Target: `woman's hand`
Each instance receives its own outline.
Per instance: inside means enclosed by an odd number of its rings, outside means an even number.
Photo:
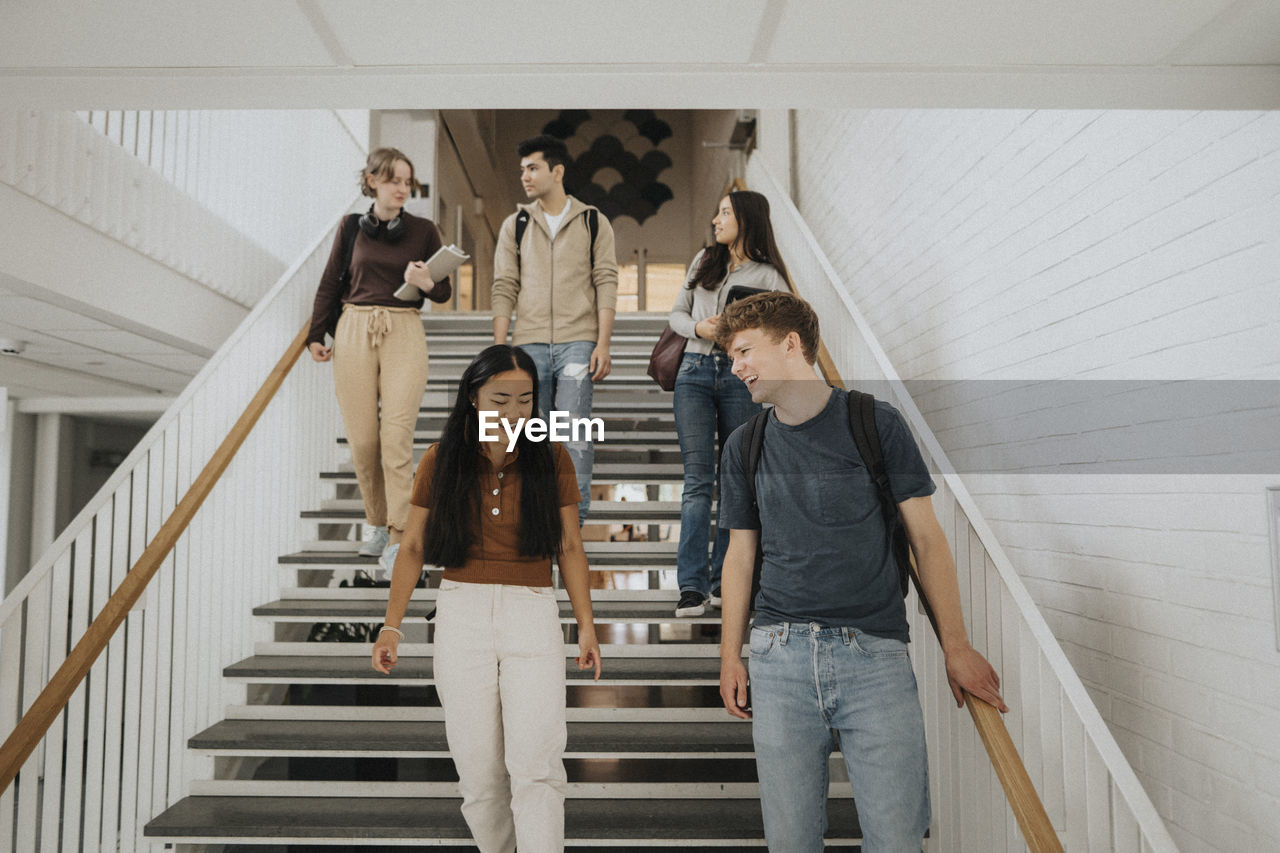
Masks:
[[[421,261],[412,261],[405,267],[404,280],[408,283],[417,287],[425,293],[430,291],[435,287],[435,282],[431,277],[426,263]]]
[[[317,362],[326,362],[332,359],[332,347],[326,347],[320,342],[313,342],[308,345],[308,349],[313,360]]]
[[[399,635],[392,631],[386,630],[380,632],[373,646],[372,653],[372,668],[376,671],[389,675],[398,660],[398,647],[400,640]]]
[[[579,627],[579,656],[575,659],[580,671],[594,668],[594,680],[598,681],[601,675],[602,661],[600,648],[596,636],[594,626]]]
[[[715,336],[715,329],[721,315],[717,314],[702,320],[695,325],[695,334],[700,338],[708,340],[713,340]]]

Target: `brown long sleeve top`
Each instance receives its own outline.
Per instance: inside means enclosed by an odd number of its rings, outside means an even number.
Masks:
[[[379,222],[378,235],[371,238],[345,217],[340,224],[316,294],[307,343],[324,341],[328,318],[337,303],[421,308],[425,300],[405,301],[396,298],[393,292],[403,284],[405,267],[412,261],[425,261],[442,246],[442,240],[433,221],[401,211],[401,226],[406,231],[399,241],[391,244],[382,238],[386,223]],[[357,233],[352,252],[349,285],[344,289],[341,283],[343,254],[342,232],[344,227],[357,227]],[[447,278],[439,282],[425,296],[434,302],[443,303],[450,299],[452,293],[451,282]]]

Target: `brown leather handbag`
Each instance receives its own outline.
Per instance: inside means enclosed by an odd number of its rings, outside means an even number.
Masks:
[[[664,391],[673,391],[676,378],[688,340],[686,337],[676,332],[668,325],[661,335],[652,352],[647,372]]]

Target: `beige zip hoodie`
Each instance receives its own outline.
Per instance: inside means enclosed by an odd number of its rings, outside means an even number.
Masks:
[[[568,195],[569,211],[553,239],[538,201],[517,206],[529,212],[531,218],[524,234],[519,267],[514,238],[517,213],[510,214],[501,227],[495,254],[491,304],[493,317],[510,317],[514,309],[518,316],[512,335],[513,345],[532,343],[562,343],[598,340],[598,310],[616,309],[618,280],[613,231],[607,217],[599,214],[594,269],[590,268],[591,257],[586,212],[589,206]]]

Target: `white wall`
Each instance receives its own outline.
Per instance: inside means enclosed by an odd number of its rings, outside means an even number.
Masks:
[[[1280,354],[1280,113],[895,110],[799,111],[795,118],[798,205],[904,379],[1279,379]],[[1265,486],[1280,484],[1280,473],[1190,476],[1169,458],[1166,475],[966,474],[967,481],[1184,851],[1280,849],[1280,669],[1268,552]],[[944,444],[973,444],[941,401],[921,406]]]
[[[79,113],[86,120],[275,257],[285,266],[293,262],[320,230],[327,226],[355,187],[369,147],[369,111],[349,110],[224,110],[100,111]],[[256,292],[261,293],[275,281],[268,281]]]

